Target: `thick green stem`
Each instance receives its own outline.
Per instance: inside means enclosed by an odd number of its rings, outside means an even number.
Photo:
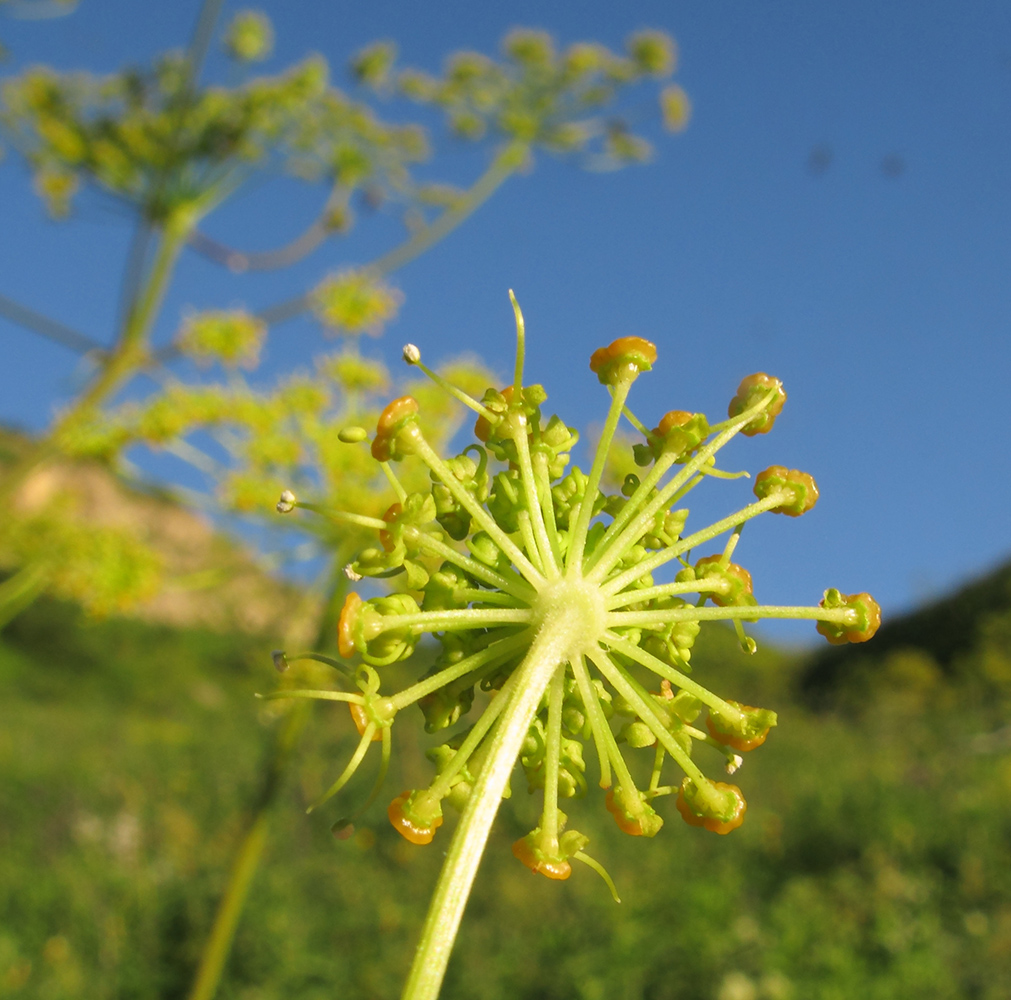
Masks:
[[[533,716],[552,677],[562,664],[577,655],[584,639],[585,623],[560,603],[548,611],[525,659],[517,670],[514,690],[496,728],[486,760],[454,836],[435,891],[402,1000],[436,1000],[471,888],[497,811]]]

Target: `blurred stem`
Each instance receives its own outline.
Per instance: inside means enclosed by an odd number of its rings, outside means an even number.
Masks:
[[[361,268],[376,276],[385,276],[409,263],[446,236],[469,217],[479,207],[523,164],[527,147],[519,143],[513,143],[497,154],[488,169],[482,174],[456,206],[445,210],[435,221],[417,230],[406,242]],[[277,304],[260,311],[259,318],[271,325],[294,318],[310,308],[312,297],[310,293]]]
[[[0,629],[27,607],[41,594],[47,581],[48,573],[42,561],[34,561],[19,569],[0,584]]]
[[[216,993],[224,967],[231,950],[238,923],[267,841],[271,808],[281,792],[292,756],[310,712],[310,703],[295,702],[286,714],[270,750],[261,784],[251,810],[250,821],[234,858],[225,890],[217,909],[210,935],[201,956],[189,1000],[211,1000]]]
[[[104,354],[105,347],[97,341],[64,324],[54,320],[0,293],[0,316],[53,342],[61,345],[81,355],[86,355],[94,351],[99,355]]]
[[[265,848],[271,819],[271,812],[283,789],[294,751],[310,716],[311,702],[296,702],[287,713],[266,757],[261,785],[250,807],[248,824],[237,849],[224,892],[219,903],[209,937],[203,950],[188,1000],[212,1000],[218,988],[250,889]],[[348,584],[342,570],[347,554],[338,549],[334,561],[334,566],[314,648],[321,650],[332,649],[337,632],[334,624]]]
[[[189,224],[170,224],[163,230],[154,260],[138,294],[129,308],[117,342],[104,358],[98,371],[84,391],[59,418],[50,434],[28,449],[8,472],[0,486],[0,507],[5,506],[34,469],[57,454],[59,438],[92,416],[97,407],[136,372],[148,359],[147,345],[150,332],[163,300],[175,263],[188,235]]]

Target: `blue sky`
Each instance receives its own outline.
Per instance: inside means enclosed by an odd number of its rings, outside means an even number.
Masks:
[[[531,333],[528,375],[546,384],[552,407],[577,427],[601,421],[607,397],[585,367],[589,352],[619,335],[637,334],[657,342],[661,360],[635,387],[634,408],[649,423],[671,408],[702,409],[718,420],[742,375],[761,369],[784,379],[790,399],[773,435],[734,444],[722,465],[756,472],[773,462],[811,471],[823,491],[817,510],[799,520],[767,517],[748,527],[737,553],[755,574],[757,596],[770,603],[812,603],[826,586],[873,592],[888,613],[905,609],[1008,557],[1011,541],[1006,495],[1011,485],[1011,266],[1011,5],[999,2],[837,3],[649,2],[513,3],[330,3],[293,0],[259,4],[273,18],[279,43],[268,72],[315,50],[328,57],[339,84],[348,55],[375,38],[397,39],[404,62],[433,69],[454,48],[495,50],[504,31],[519,24],[547,28],[563,43],[592,37],[617,47],[637,27],[663,27],[678,39],[681,57],[678,79],[694,101],[694,120],[681,137],[657,137],[657,155],[650,165],[611,173],[588,173],[545,156],[530,175],[515,179],[450,239],[394,276],[405,295],[404,311],[382,340],[365,345],[394,363],[402,343],[413,340],[433,359],[475,349],[499,372],[509,369],[513,333],[505,289],[516,289]],[[31,194],[23,166],[10,154],[0,165],[0,291],[102,340],[109,338],[130,223],[106,201],[85,198],[72,222],[51,224]],[[187,41],[198,4],[85,0],[74,15],[51,22],[0,20],[0,35],[13,55],[0,74],[35,62],[107,72]],[[334,267],[370,260],[397,240],[393,223],[379,219],[282,276],[233,276],[192,255],[183,260],[159,336],[168,337],[185,307],[262,306],[308,287]],[[40,429],[82,376],[75,356],[0,319],[0,419]],[[284,241],[312,216],[315,197],[273,180],[250,190],[206,225],[211,234],[254,249]],[[324,346],[317,326],[299,320],[272,331],[265,372],[303,365]],[[480,159],[441,136],[432,173],[463,180],[482,169]],[[748,485],[712,483],[696,513],[723,513],[748,499]],[[224,61],[214,56],[207,78],[224,73]],[[784,633],[805,640],[810,628]]]

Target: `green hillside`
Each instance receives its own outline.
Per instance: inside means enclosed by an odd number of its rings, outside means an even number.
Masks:
[[[559,884],[532,875],[512,858],[508,845],[530,828],[535,806],[518,780],[498,822],[450,972],[445,997],[490,1000],[922,1000],[926,998],[1001,1000],[1011,995],[1011,747],[1000,737],[1008,661],[1011,603],[1006,594],[990,604],[964,594],[944,606],[967,611],[941,624],[935,611],[893,623],[873,643],[806,664],[765,649],[746,659],[727,632],[704,630],[695,662],[698,677],[720,675],[718,691],[779,710],[781,724],[738,775],[750,806],[743,829],[723,838],[682,824],[670,802],[660,805],[667,825],[653,841],[619,832],[595,794],[567,810],[623,894],[618,906],[588,868]],[[251,695],[277,684],[266,643],[254,638],[115,620],[86,625],[70,605],[40,601],[0,635],[0,996],[46,1000],[184,998],[276,717]],[[449,830],[429,848],[411,847],[388,826],[382,803],[428,774],[422,735],[396,744],[397,771],[352,840],[335,842],[328,826],[364,794],[365,780],[332,807],[307,817],[304,806],[337,775],[349,751],[349,718],[339,707],[317,709],[275,821],[266,861],[256,881],[221,996],[238,1000],[397,997]]]

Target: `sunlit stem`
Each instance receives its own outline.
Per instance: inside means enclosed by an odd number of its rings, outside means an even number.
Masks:
[[[606,531],[593,554],[588,561],[587,568],[592,570],[601,557],[599,553],[605,553],[614,538],[629,522],[646,501],[650,493],[675,462],[675,456],[671,453],[664,453],[654,464],[647,476],[643,479]]]
[[[583,852],[579,851],[572,855],[573,858],[587,865],[599,875],[605,882],[615,902],[620,903],[621,901],[613,881],[607,872],[599,862]]]
[[[731,529],[737,528],[750,519],[764,512],[781,505],[789,498],[789,494],[777,492],[718,521],[708,527],[682,539],[666,549],[651,556],[603,584],[602,591],[607,594],[617,593],[633,582],[695,547],[708,541]]]
[[[691,694],[708,707],[714,708],[726,717],[733,718],[739,716],[740,711],[683,673],[669,666],[661,660],[642,650],[635,644],[611,634],[605,634],[605,642],[614,650],[642,665],[679,688]],[[694,618],[701,612],[715,609],[688,609]]]
[[[449,792],[453,779],[466,765],[501,715],[507,704],[515,685],[513,673],[495,696],[470,731],[446,768],[433,783],[430,790],[435,798],[441,799]]]
[[[632,412],[627,405],[623,409],[623,414],[636,430],[648,439],[651,435],[650,431]]]
[[[479,604],[488,604],[516,608],[518,600],[509,594],[504,594],[493,591],[468,588],[459,588],[454,590],[454,598],[463,602]]]
[[[535,480],[538,484],[540,494],[541,508],[554,561],[557,566],[562,565],[562,556],[552,497],[547,465],[547,457],[539,451],[533,458],[535,473]]]
[[[528,603],[536,597],[536,592],[523,578],[516,575],[506,576],[495,571],[428,534],[418,531],[410,539],[412,543],[434,555],[439,556],[478,579],[513,596],[518,600]]]
[[[429,632],[441,630],[463,630],[497,625],[514,624],[528,624],[532,619],[531,609],[484,609],[464,608],[441,611],[421,612],[416,614],[386,615],[382,616],[382,632],[405,628],[409,628],[415,633]]]
[[[601,707],[586,666],[584,657],[580,657],[571,664],[577,687],[590,721],[591,731],[598,757],[600,772],[600,787],[609,788],[611,784],[610,755],[605,734],[611,735],[610,727]]]
[[[655,750],[653,767],[648,791],[654,792],[659,785],[665,754],[664,748],[658,743]]]
[[[363,515],[326,508],[310,502],[297,501],[292,505],[297,508],[308,510],[321,515],[332,521],[339,523],[350,523],[366,528],[380,530],[386,530],[390,529],[390,523],[384,520]]]
[[[629,791],[634,791],[636,786],[610,726],[605,719],[600,733],[610,762],[616,773],[618,783],[620,787]],[[601,669],[598,657],[593,651],[589,651],[587,655],[601,673],[605,673]],[[602,651],[597,651],[602,656],[607,656]]]
[[[544,844],[553,856],[558,852],[558,785],[560,761],[561,727],[561,719],[563,695],[563,669],[558,669],[551,680],[548,693],[548,715],[546,731],[545,766],[545,781],[541,830]]]
[[[534,715],[550,680],[563,662],[571,660],[582,641],[583,622],[559,607],[546,614],[525,658],[515,672],[516,684],[492,737],[486,758],[453,838],[437,885],[402,1000],[436,1000],[474,878],[503,794]]]
[[[692,607],[661,612],[613,612],[608,615],[608,625],[615,627],[635,625],[647,626],[687,620],[704,621],[727,620],[755,621],[768,618],[825,621],[854,626],[861,621],[860,613],[854,608],[824,608],[816,606],[778,606],[753,605],[726,607]]]
[[[354,813],[352,818],[356,818],[364,813],[376,799],[385,781],[390,766],[392,747],[392,726],[385,726],[380,730],[382,735],[380,768],[373,786],[367,799]]]
[[[502,640],[482,650],[391,696],[390,701],[394,708],[399,711],[473,671],[485,666],[490,666],[511,656],[521,647],[529,644],[529,636],[525,631]]]
[[[286,689],[264,694],[257,693],[253,696],[260,700],[304,699],[352,703],[361,705],[365,702],[361,694],[312,689]]]
[[[558,578],[558,566],[555,561],[555,552],[546,528],[541,500],[541,485],[534,473],[526,430],[526,419],[513,437],[517,452],[521,479],[528,512],[531,518],[541,564],[548,579]]]
[[[364,758],[371,743],[377,727],[374,722],[369,722],[363,732],[354,754],[346,767],[339,777],[324,794],[307,808],[306,813],[310,813],[327,801],[340,790],[354,774]]]
[[[605,547],[603,543],[596,548],[588,578],[599,583],[635,542],[645,533],[657,512],[669,504],[684,484],[701,469],[704,464],[745,426],[752,419],[771,404],[775,393],[770,393],[766,398],[731,421],[720,434],[697,452],[672,479],[647,505],[636,518]]]
[[[614,388],[610,406],[588,479],[575,528],[570,540],[568,555],[568,565],[572,574],[576,575],[582,573],[583,550],[589,525],[593,515],[594,502],[605,466],[609,450],[632,383],[631,379],[619,383]]]
[[[744,524],[738,524],[733,530],[725,546],[719,562],[720,566],[725,569],[729,566],[733,553],[737,546],[743,529]]]
[[[750,655],[757,651],[757,644],[754,639],[747,636],[744,630],[743,625],[740,619],[734,619],[732,624],[740,645],[743,651]]]
[[[535,538],[530,515],[528,511],[522,510],[517,513],[517,522],[523,545],[529,556],[532,563],[540,572],[544,572],[544,566],[541,556],[540,549]]]
[[[397,496],[399,502],[402,504],[406,501],[408,495],[407,491],[400,482],[389,462],[380,462],[380,467]]]
[[[705,782],[705,776],[659,720],[654,709],[622,670],[613,663],[605,651],[601,650],[598,655],[589,654],[594,663],[612,686],[627,702],[635,708],[638,716],[648,727],[658,741],[685,773],[695,782]]]
[[[470,513],[472,517],[510,559],[515,567],[536,587],[542,586],[545,581],[543,575],[537,571],[520,549],[498,525],[491,516],[460,483],[445,465],[437,454],[425,440],[419,436],[416,442],[417,454],[440,479],[460,505]]]
[[[684,594],[718,592],[723,589],[723,583],[719,581],[688,581],[667,584],[636,590],[623,591],[617,594],[606,603],[607,610],[615,610],[627,605],[641,603],[658,597],[673,596]]]
[[[490,410],[474,399],[468,394],[440,375],[419,360],[411,363],[422,371],[437,385],[464,405],[479,415],[494,423],[499,419],[499,415]]]
[[[516,336],[517,342],[513,384],[514,399],[519,401],[522,389],[525,358],[525,322],[517,300],[511,288],[509,294],[514,313],[516,325]]]

